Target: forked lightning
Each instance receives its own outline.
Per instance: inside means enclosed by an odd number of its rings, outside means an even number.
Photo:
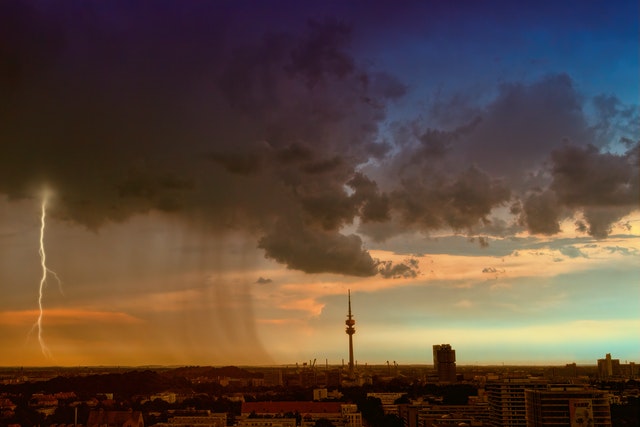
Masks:
[[[47,279],[49,274],[53,275],[60,286],[61,282],[56,273],[48,268],[46,262],[46,255],[44,241],[44,237],[46,225],[46,211],[49,194],[49,192],[44,190],[41,207],[41,217],[39,247],[39,252],[41,263],[42,274],[39,286],[39,296],[38,298],[39,314],[38,318],[34,326],[37,330],[38,338],[42,353],[47,357],[52,357],[52,355],[44,340],[42,332],[43,332],[42,324],[44,315],[43,302],[44,289],[47,284]]]

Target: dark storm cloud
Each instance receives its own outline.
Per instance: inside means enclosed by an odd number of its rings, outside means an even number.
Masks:
[[[412,156],[413,161],[418,161],[422,159],[432,160],[444,156],[450,150],[453,143],[463,136],[473,131],[482,121],[480,117],[476,117],[468,123],[462,125],[451,131],[444,131],[430,128],[418,135],[418,139],[420,143],[420,148]]]
[[[262,237],[259,242],[259,247],[265,250],[266,256],[286,265],[290,268],[300,270],[311,273],[334,272],[357,276],[371,276],[375,274],[377,263],[362,246],[361,238],[354,234],[346,236],[334,231],[329,231],[306,226],[303,224],[290,221],[279,221],[268,234]]]
[[[356,172],[354,167],[372,156],[381,157],[390,147],[377,141],[377,124],[384,116],[385,100],[401,97],[406,89],[392,76],[382,71],[370,73],[360,68],[346,48],[353,28],[334,19],[309,20],[302,32],[290,34],[275,30],[236,31],[261,13],[257,9],[243,15],[228,12],[229,4],[130,3],[69,3],[38,8],[19,2],[2,3],[2,37],[3,75],[0,85],[6,95],[0,102],[4,152],[0,162],[0,191],[13,197],[36,197],[45,184],[55,192],[54,215],[93,228],[154,209],[203,218],[216,227],[249,227],[262,235],[258,243],[269,257],[303,271],[369,275],[376,274],[376,265],[356,235],[342,236],[338,230],[359,215],[371,221],[385,220],[389,204],[374,182]]]
[[[576,223],[577,231],[584,232],[596,238],[605,238],[611,231],[612,225],[622,218],[638,208],[640,189],[640,177],[638,173],[637,144],[625,153],[617,154],[602,151],[592,145],[579,146],[569,145],[553,150],[550,156],[550,173],[552,178],[547,190],[530,194],[525,198],[520,217],[531,232],[551,235],[557,233],[560,229],[559,221],[579,210],[585,219]]]
[[[493,209],[507,203],[511,197],[510,190],[502,180],[493,178],[474,166],[456,173],[431,169],[431,165],[417,168],[403,168],[395,189],[389,192],[389,222],[364,222],[359,226],[359,231],[371,237],[374,241],[381,242],[391,237],[411,230],[427,233],[443,229],[453,230],[457,232],[469,232],[490,224],[489,215]],[[477,240],[482,247],[489,242],[483,237]]]
[[[353,200],[360,206],[359,216],[365,223],[370,221],[381,222],[389,220],[390,210],[390,204],[389,197],[379,191],[376,183],[361,173],[356,173],[351,180],[346,184],[353,189],[354,193],[352,196]]]
[[[22,2],[2,2],[3,38],[2,53],[4,70],[0,84],[5,95],[0,102],[3,146],[1,192],[18,197],[35,194],[44,184],[56,191],[58,215],[95,228],[106,220],[122,220],[134,213],[147,211],[151,208],[173,210],[181,205],[193,178],[184,174],[176,164],[180,161],[181,143],[191,144],[188,133],[181,133],[184,113],[180,111],[185,97],[192,89],[190,83],[199,71],[186,64],[191,55],[204,55],[205,46],[196,47],[195,43],[202,35],[182,22],[148,14],[134,6],[130,8],[132,22],[114,22],[98,3],[69,3],[38,6]],[[173,32],[181,33],[180,47],[169,43]]]
[[[580,213],[586,220],[579,230],[599,238],[607,237],[613,223],[639,207],[638,145],[629,137],[637,134],[637,129],[622,124],[637,116],[637,108],[623,106],[615,97],[600,96],[593,99],[597,109],[593,126],[583,110],[588,101],[576,89],[573,81],[567,74],[555,74],[529,84],[517,83],[502,84],[495,98],[483,106],[473,105],[468,97],[455,95],[448,100],[437,98],[422,121],[393,125],[392,130],[399,149],[383,166],[384,173],[371,171],[378,176],[386,174],[386,188],[392,197],[390,216],[392,224],[364,224],[360,230],[378,242],[411,228],[427,232],[447,228],[477,236],[481,233],[500,236],[512,234],[523,228],[534,234],[554,235],[560,231],[560,221]],[[515,221],[505,223],[504,218],[490,218],[493,208],[508,205]],[[609,149],[622,144],[628,149],[625,154],[617,154]],[[393,175],[400,178],[394,189],[388,184],[398,181],[388,178]]]
[[[544,192],[535,192],[527,196],[523,204],[521,218],[528,228],[532,233],[550,235],[557,234],[560,230],[559,222],[561,218],[562,211],[555,194],[549,190]]]
[[[475,163],[480,167],[499,176],[508,177],[514,186],[520,184],[544,162],[551,151],[566,137],[583,142],[591,142],[590,131],[582,110],[583,100],[570,77],[564,74],[552,75],[530,84],[514,83],[506,83],[501,86],[497,97],[484,108],[480,115],[482,121],[468,139],[459,145],[461,159]]]
[[[567,146],[553,151],[551,156],[553,180],[551,187],[564,204],[579,206],[634,206],[637,202],[636,198],[640,184],[638,180],[638,155],[633,151],[620,155],[609,153],[603,153],[593,146],[580,147],[574,146]]]
[[[582,110],[585,102],[568,75],[556,74],[530,83],[506,82],[486,105],[473,105],[463,96],[428,109],[429,117],[386,125],[387,109],[411,90],[389,70],[375,69],[349,45],[359,28],[321,11],[327,7],[317,4],[312,13],[291,1],[292,14],[279,14],[274,7],[255,5],[241,12],[233,2],[96,2],[37,4],[21,2],[0,2],[0,72],[0,137],[4,151],[0,157],[0,192],[14,198],[35,197],[45,184],[55,192],[52,215],[95,229],[109,221],[123,221],[137,213],[159,210],[175,213],[187,221],[199,220],[216,230],[240,228],[251,230],[267,257],[308,273],[328,272],[361,276],[406,277],[418,271],[412,263],[394,264],[372,258],[359,235],[343,233],[345,225],[359,224],[359,231],[377,241],[405,232],[447,229],[470,234],[511,233],[519,225],[490,218],[495,207],[518,206],[513,212],[532,233],[556,234],[561,219],[578,210],[584,213],[585,231],[599,238],[607,235],[612,223],[638,207],[638,163],[636,134],[623,134],[629,151],[622,156],[601,151],[607,144],[597,139],[622,132],[636,113],[613,98],[601,97],[594,100],[600,119],[596,128],[589,125]],[[393,15],[399,27],[405,15],[389,5],[362,16],[362,33],[370,35],[379,30],[380,18]],[[360,11],[342,5],[352,19]],[[477,238],[482,247],[488,238]]]
[[[489,239],[483,236],[479,236],[478,239],[478,243],[481,248],[487,248],[489,245]]]
[[[588,233],[598,239],[608,236],[612,224],[631,212],[638,207],[640,190],[640,177],[638,171],[638,163],[637,146],[623,154],[602,153],[595,147],[590,145],[585,147],[567,146],[554,151],[551,156],[553,180],[550,187],[555,193],[562,204],[569,207],[583,209]]]
[[[434,230],[448,227],[457,230],[466,230],[480,223],[485,220],[493,208],[508,201],[510,197],[510,192],[503,182],[492,178],[484,172],[474,167],[472,167],[454,176],[435,175],[423,177],[413,180],[406,179],[401,182],[401,188],[392,193],[394,208],[398,211],[402,221],[407,226],[415,226],[419,229]]]
[[[394,264],[390,261],[379,262],[378,269],[380,275],[385,278],[414,278],[418,276],[419,272],[419,263],[417,259],[411,258],[401,263]]]

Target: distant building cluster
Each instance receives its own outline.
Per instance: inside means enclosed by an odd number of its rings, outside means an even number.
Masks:
[[[611,354],[607,353],[604,359],[598,359],[597,363],[599,379],[603,380],[625,378],[636,378],[640,372],[637,364],[633,362],[622,364],[619,359],[612,359]]]
[[[444,405],[430,401],[414,402],[404,405],[398,405],[398,413],[403,420],[406,427],[473,426],[508,427],[613,427],[610,407],[612,395],[607,391],[595,389],[585,384],[554,384],[544,380],[523,378],[504,378],[504,379],[489,381],[480,389],[476,399],[470,399],[467,405]]]
[[[378,402],[385,417],[396,417],[404,427],[486,426],[491,427],[612,427],[618,425],[635,425],[633,419],[626,424],[616,423],[613,409],[636,403],[635,409],[640,409],[639,379],[635,363],[623,364],[608,354],[595,365],[587,368],[573,364],[553,368],[455,367],[455,350],[448,344],[433,345],[434,367],[422,367],[412,371],[392,365],[354,369],[355,377],[369,375],[372,381],[367,387],[366,399]],[[354,385],[348,368],[323,368],[329,372],[342,372],[342,380],[329,387],[316,387],[309,391],[308,400],[282,400],[280,396],[291,396],[289,390],[308,390],[310,386],[299,387],[301,383],[325,382],[328,377],[317,372],[324,370],[311,363],[293,368],[257,368],[280,385],[266,386],[264,381],[244,381],[257,375],[237,368],[222,371],[240,377],[222,375],[220,370],[206,377],[204,369],[195,369],[191,384],[199,386],[213,384],[225,392],[214,399],[227,401],[238,411],[216,412],[192,407],[194,401],[201,398],[202,393],[156,390],[152,393],[127,397],[127,405],[136,401],[136,409],[121,410],[123,402],[116,394],[108,392],[89,395],[67,391],[50,393],[34,392],[28,395],[28,409],[18,409],[23,396],[0,392],[0,425],[15,427],[31,425],[5,422],[14,418],[18,411],[37,413],[44,421],[65,415],[66,424],[38,423],[50,427],[261,427],[379,427],[364,420],[363,409],[348,398]],[[409,396],[406,391],[390,391],[392,384],[404,384],[425,390],[423,394]],[[260,393],[251,390],[262,390],[262,399],[257,399]],[[79,415],[78,408],[84,408]]]

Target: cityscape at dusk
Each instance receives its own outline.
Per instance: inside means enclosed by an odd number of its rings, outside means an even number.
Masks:
[[[0,11],[0,367],[293,365],[314,360],[336,366],[349,363],[348,339],[353,341],[355,365],[432,365],[435,345],[451,343],[459,366],[546,365],[595,365],[608,353],[621,364],[640,363],[640,155],[639,5],[637,1],[307,1],[1,1]]]

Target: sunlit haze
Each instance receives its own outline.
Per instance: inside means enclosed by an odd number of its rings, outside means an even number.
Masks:
[[[0,190],[0,366],[85,365],[272,365],[321,360],[336,365],[348,360],[348,336],[344,332],[349,290],[355,323],[354,353],[357,364],[430,364],[433,344],[451,343],[460,365],[594,363],[608,352],[621,361],[640,361],[640,236],[638,2],[440,1],[376,2],[216,1],[0,2]]]

